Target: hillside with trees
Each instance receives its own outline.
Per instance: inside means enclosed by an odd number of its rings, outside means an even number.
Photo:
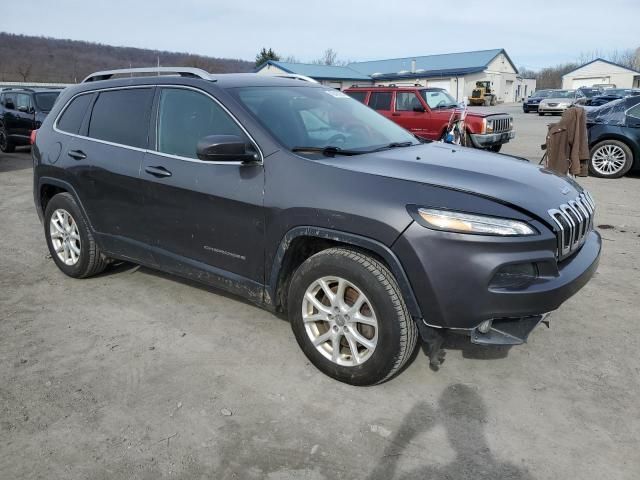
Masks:
[[[154,67],[159,62],[161,66],[184,66],[201,68],[212,73],[251,72],[255,63],[237,59],[217,58],[191,54],[124,47],[118,47],[89,42],[19,35],[0,32],[0,81],[52,82],[67,83],[79,82],[90,73],[100,70],[135,67]]]

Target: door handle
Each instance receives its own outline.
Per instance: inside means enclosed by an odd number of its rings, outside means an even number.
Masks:
[[[392,113],[392,116],[399,116],[402,114],[398,113]]]
[[[163,177],[168,177],[173,176],[171,172],[165,168],[161,166],[149,166],[145,168],[146,172],[156,177],[162,178]]]
[[[87,156],[83,151],[79,150],[72,150],[68,152],[68,156],[76,160],[82,160],[87,158]]]

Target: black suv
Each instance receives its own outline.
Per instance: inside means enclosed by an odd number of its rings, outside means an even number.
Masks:
[[[7,153],[14,151],[15,146],[29,145],[31,132],[39,128],[54,104],[61,90],[21,88],[6,88],[0,91],[0,150]]]
[[[98,274],[113,260],[131,261],[225,289],[269,309],[287,314],[301,349],[320,370],[341,381],[362,386],[382,382],[397,372],[412,354],[419,333],[437,364],[443,330],[467,334],[473,343],[507,345],[522,343],[546,313],[556,309],[588,281],[598,265],[602,239],[593,228],[594,200],[575,182],[516,158],[436,142],[426,143],[342,92],[316,84],[252,74],[212,75],[197,69],[164,69],[99,72],[65,91],[38,132],[34,147],[34,197],[52,259],[65,274],[79,278]]]

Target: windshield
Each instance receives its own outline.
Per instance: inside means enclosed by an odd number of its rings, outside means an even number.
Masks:
[[[531,95],[531,97],[536,98],[545,98],[550,96],[553,92],[552,90],[540,90]]]
[[[393,143],[405,143],[416,144],[420,143],[413,135],[368,107],[337,90],[304,86],[288,87],[244,87],[231,90],[237,98],[276,139],[289,149],[304,147],[321,148],[336,147],[342,150],[369,150],[386,146]]]
[[[598,89],[587,88],[583,88],[579,90],[583,95],[589,98],[590,98],[596,95],[598,95],[602,92]]]
[[[457,106],[457,102],[446,90],[440,89],[427,89],[420,92],[422,96],[427,103],[430,109],[447,108]]]
[[[631,90],[627,89],[610,89],[606,90],[605,95],[609,95],[622,96],[627,95],[631,93]]]
[[[573,98],[575,95],[575,91],[573,90],[555,90],[550,96],[553,98]]]
[[[46,112],[50,112],[60,92],[44,92],[42,93],[35,93],[35,102],[39,110]]]

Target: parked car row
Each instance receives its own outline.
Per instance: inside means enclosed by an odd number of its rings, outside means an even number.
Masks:
[[[577,105],[590,107],[603,105],[611,101],[635,95],[640,95],[640,89],[626,89],[594,87],[583,87],[573,90],[553,89],[539,90],[528,97],[523,103],[523,113],[536,112],[541,116],[548,114],[560,114],[572,105]]]

